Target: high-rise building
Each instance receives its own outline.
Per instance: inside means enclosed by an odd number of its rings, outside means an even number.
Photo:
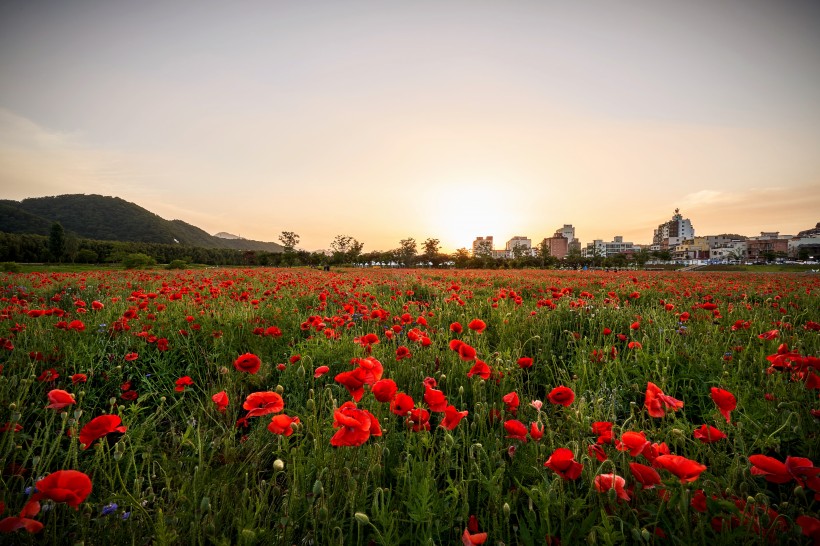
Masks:
[[[505,248],[507,257],[511,258],[515,257],[517,251],[521,256],[532,255],[532,246],[531,239],[523,236],[512,236],[514,237],[507,242]]]
[[[477,237],[473,242],[472,246],[472,250],[473,256],[486,255],[488,256],[492,254],[493,250],[493,236],[489,235],[485,237]]]
[[[689,218],[684,219],[676,207],[675,213],[670,221],[661,224],[654,230],[653,239],[652,250],[671,250],[684,241],[694,239],[695,231]]]

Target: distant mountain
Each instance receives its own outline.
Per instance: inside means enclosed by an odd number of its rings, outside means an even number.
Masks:
[[[179,220],[166,220],[140,206],[117,197],[94,195],[73,194],[51,197],[31,198],[20,201],[0,200],[0,231],[12,233],[27,233],[47,235],[53,222],[60,222],[66,231],[87,239],[153,243],[178,244],[206,248],[229,248],[239,250],[252,250],[272,252],[283,252],[283,247],[277,243],[256,241],[238,238],[233,239],[214,236],[197,227]]]
[[[221,232],[214,234],[214,236],[215,237],[226,239],[240,239],[242,238],[238,236],[227,232]]]

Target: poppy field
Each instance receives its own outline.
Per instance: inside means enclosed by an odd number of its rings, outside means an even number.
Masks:
[[[563,271],[313,270],[251,269],[3,274],[0,305],[0,542],[87,544],[820,544],[820,276],[789,274]]]

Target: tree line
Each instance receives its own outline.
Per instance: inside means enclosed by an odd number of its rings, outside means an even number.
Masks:
[[[450,254],[441,252],[440,239],[428,238],[420,244],[413,238],[402,239],[396,248],[385,251],[363,251],[364,245],[353,237],[339,234],[331,241],[329,250],[311,252],[297,248],[300,238],[295,232],[283,231],[278,239],[284,248],[284,252],[274,252],[197,247],[188,245],[95,240],[80,238],[70,232],[66,232],[59,223],[53,223],[49,236],[0,232],[0,262],[39,263],[78,263],[85,264],[128,263],[129,256],[140,255],[148,258],[134,263],[190,264],[194,263],[218,266],[308,266],[316,267],[337,266],[420,267],[444,267],[490,269],[609,267],[643,266],[648,260],[670,261],[669,253],[644,251],[631,255],[621,254],[605,258],[597,256],[584,257],[576,250],[560,260],[550,255],[545,245],[537,246],[533,255],[522,252],[515,253],[512,258],[494,258],[490,252],[478,252],[474,255],[464,247]]]

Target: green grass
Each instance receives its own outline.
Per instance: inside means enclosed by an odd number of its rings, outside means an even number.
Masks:
[[[780,344],[804,356],[820,355],[818,276],[740,273],[356,270],[321,271],[253,268],[180,271],[47,271],[1,275],[3,309],[0,313],[0,407],[22,431],[0,433],[4,516],[18,515],[38,478],[59,470],[79,470],[92,478],[93,490],[76,510],[48,499],[34,518],[45,526],[39,534],[0,535],[17,543],[298,544],[458,544],[472,514],[491,544],[539,544],[549,535],[565,543],[811,544],[793,521],[820,508],[809,485],[771,483],[750,473],[749,455],[818,459],[817,394],[799,376],[767,369]],[[371,332],[380,339],[369,351],[383,366],[383,374],[426,411],[424,378],[433,378],[451,406],[470,412],[453,431],[439,427],[443,414],[430,412],[430,430],[414,432],[367,388],[357,406],[372,413],[383,429],[358,446],[332,446],[334,414],[352,396],[335,378],[369,353],[358,340]],[[625,432],[644,432],[648,441],[707,467],[691,484],[658,467],[663,488],[641,490],[628,463],[652,464],[651,451],[634,457],[610,444],[600,445],[609,459],[600,463],[587,449],[596,443],[592,422],[611,421],[616,440]],[[259,390],[280,392],[288,415],[300,418],[288,438],[268,431],[271,415],[251,418],[247,428],[237,425],[246,396]],[[84,451],[77,434],[94,416],[118,414],[128,431],[111,435]],[[661,418],[649,417],[644,401],[648,381],[685,405]],[[474,362],[463,361],[448,345],[453,338],[469,343],[494,371],[489,380],[466,376]],[[561,446],[585,466],[578,480],[564,480],[543,464]],[[596,476],[613,472],[624,478],[632,500],[625,502],[595,488]],[[710,386],[730,390],[738,400],[729,425],[710,398]],[[543,438],[508,439],[505,421],[543,424]],[[74,393],[77,403],[63,410],[45,409],[52,388]],[[698,442],[692,432],[704,423],[718,428],[729,437],[711,445]],[[258,354],[263,364],[255,375],[234,370],[233,362],[244,353]],[[549,393],[561,384],[572,389],[576,399],[567,407],[549,403]],[[690,501],[701,489],[709,500],[705,514],[694,509]],[[210,397],[224,389],[231,402],[221,414]],[[521,401],[514,413],[501,399],[513,391]],[[189,375],[195,385],[176,393],[174,382]],[[488,325],[480,335],[466,327],[476,317]],[[37,309],[60,309],[65,315],[30,316]],[[57,327],[76,319],[85,323],[82,331]],[[413,355],[397,362],[397,347],[407,346]],[[534,367],[522,370],[516,360],[532,356]],[[44,371],[54,368],[59,378],[42,381]],[[87,374],[89,382],[72,384],[75,373]],[[275,325],[282,337],[258,334]],[[330,371],[315,379],[314,370],[322,365]],[[461,334],[450,332],[453,321],[464,326]],[[777,329],[770,340],[758,336]],[[157,338],[169,340],[165,351]]]

